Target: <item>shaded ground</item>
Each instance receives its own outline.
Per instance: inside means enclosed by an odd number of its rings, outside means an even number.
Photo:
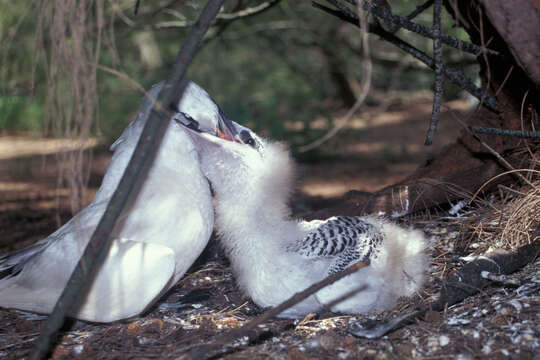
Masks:
[[[525,359],[538,358],[540,327],[537,314],[540,309],[540,273],[537,262],[512,276],[520,282],[515,286],[493,286],[443,312],[431,312],[424,318],[379,340],[358,339],[347,332],[349,325],[367,317],[327,313],[297,321],[272,319],[260,328],[262,335],[255,343],[246,343],[239,339],[234,347],[215,358],[254,359],[268,358],[277,359],[355,359],[359,358],[388,359],[500,358]],[[226,259],[221,256],[218,246],[213,241],[202,260],[194,265],[190,273],[145,315],[135,319],[106,325],[75,323],[62,337],[53,358],[141,359],[154,358],[179,358],[192,346],[211,342],[226,330],[240,326],[262,312],[238,291]],[[402,179],[428,158],[422,145],[431,102],[418,101],[412,104],[401,105],[385,110],[385,116],[379,116],[377,108],[372,108],[367,126],[360,120],[352,121],[350,131],[333,139],[320,149],[321,161],[314,163],[302,163],[299,167],[299,191],[292,201],[296,213],[306,212],[323,205],[332,197],[351,189],[373,191]],[[15,138],[0,138],[0,149],[11,149],[11,154],[0,156],[0,254],[29,244],[49,234],[62,222],[68,219],[67,189],[57,186],[54,155],[37,155],[28,151],[28,145],[23,146],[25,154],[15,152]],[[381,319],[433,298],[439,289],[442,277],[468,260],[467,256],[488,248],[490,237],[473,235],[479,219],[487,218],[477,208],[458,218],[442,213],[436,217],[427,215],[402,220],[422,229],[431,236],[433,261],[428,284],[424,292],[412,299],[403,299],[394,312],[371,315],[366,318]],[[24,357],[38,333],[44,320],[26,313],[0,309],[0,357],[14,359]],[[96,150],[92,164],[91,187],[86,199],[91,199],[105,170],[109,156],[103,147]],[[454,139],[458,130],[456,124],[447,116],[443,116],[434,152]],[[465,103],[454,103],[454,108],[463,108]],[[499,226],[495,218],[490,229]],[[39,148],[45,152],[46,145],[40,143]]]

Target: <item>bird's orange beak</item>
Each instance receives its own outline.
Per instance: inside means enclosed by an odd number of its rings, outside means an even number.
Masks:
[[[238,131],[232,121],[228,119],[224,112],[220,108],[217,130],[217,136],[222,139],[229,141],[236,142],[240,142],[237,137]]]

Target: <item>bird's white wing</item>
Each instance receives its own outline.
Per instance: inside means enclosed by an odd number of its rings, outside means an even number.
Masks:
[[[369,258],[375,254],[383,239],[382,233],[372,224],[358,217],[342,216],[336,216],[322,222],[318,221],[316,228],[310,231],[292,250],[309,259],[326,258],[332,258],[333,260],[328,272],[329,274],[343,270],[350,265],[363,260]]]
[[[163,245],[133,241],[126,239],[115,239],[86,296],[77,310],[72,311],[70,315],[83,320],[98,322],[109,322],[134,316],[140,313],[167,289],[175,271],[175,255],[171,249]],[[32,263],[32,257],[19,268],[11,267],[12,276],[2,279],[3,284],[0,288],[0,306],[41,313],[51,312],[75,265],[74,259],[65,259],[65,264],[54,263],[50,257],[41,256],[36,258],[36,264]],[[42,264],[46,260],[51,260],[49,265]],[[13,273],[14,269],[21,273]],[[49,286],[42,286],[45,282]]]
[[[159,244],[138,242],[125,239],[115,239],[106,258],[89,290],[89,293],[81,307],[70,315],[80,319],[99,322],[109,322],[135,316],[141,313],[169,288],[169,284],[172,280],[175,268],[175,253],[169,248]]]

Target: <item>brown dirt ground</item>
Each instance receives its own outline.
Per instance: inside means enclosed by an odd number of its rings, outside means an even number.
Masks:
[[[512,276],[521,284],[514,287],[495,285],[442,312],[432,312],[408,326],[377,340],[358,339],[348,332],[349,325],[363,319],[381,319],[390,317],[419,303],[433,298],[439,289],[442,276],[466,263],[468,255],[489,247],[488,237],[477,236],[472,230],[479,220],[487,218],[478,207],[462,210],[461,217],[428,214],[402,219],[404,223],[421,228],[432,238],[432,263],[429,280],[424,292],[412,299],[404,299],[394,311],[366,316],[342,316],[330,313],[315,315],[299,321],[272,319],[259,328],[262,334],[254,343],[238,339],[225,352],[216,354],[213,358],[242,359],[446,359],[540,359],[538,310],[540,303],[540,273],[537,261]],[[137,318],[110,324],[71,323],[64,331],[52,356],[56,359],[80,358],[119,359],[181,358],[192,346],[209,343],[226,330],[238,327],[263,312],[237,289],[228,264],[214,240],[187,276],[148,312]],[[443,114],[435,146],[427,151],[422,145],[431,107],[431,101],[417,101],[388,107],[382,116],[377,108],[368,108],[366,120],[355,119],[344,133],[334,138],[319,151],[327,157],[316,163],[299,164],[299,190],[293,198],[293,207],[296,213],[313,210],[328,203],[329,199],[351,189],[373,191],[402,179],[443,146],[454,140],[459,128],[447,114]],[[0,137],[0,254],[26,246],[48,235],[69,218],[68,189],[57,184],[57,167],[54,153],[59,147],[58,143],[21,137]],[[43,318],[16,311],[0,309],[0,358],[19,359],[28,353],[44,322]],[[105,146],[97,146],[94,151],[89,189],[85,200],[90,201],[99,184],[109,158]],[[466,108],[465,102],[456,101],[449,104],[460,111]]]

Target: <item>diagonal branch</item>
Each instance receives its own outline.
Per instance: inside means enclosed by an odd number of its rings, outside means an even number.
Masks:
[[[443,73],[449,80],[481,101],[482,105],[486,106],[490,110],[496,113],[499,113],[497,101],[491,96],[475,85],[473,81],[468,78],[461,70],[448,67],[443,64],[442,69]],[[373,26],[369,25],[368,31],[379,36],[383,39],[411,55],[429,67],[435,70],[435,63],[433,58],[409,44],[393,34],[390,33],[378,26]],[[311,5],[329,14],[339,18],[358,27],[358,22],[357,15],[348,8],[342,5],[338,10],[330,8],[313,1]]]
[[[446,106],[443,106],[448,109],[452,117],[477,141],[490,153],[494,156],[501,166],[512,172],[513,176],[514,175],[525,184],[530,185],[533,189],[537,189],[537,187],[527,179],[523,175],[516,171],[512,165],[506,160],[496,151],[485,142],[477,136],[468,124],[463,121],[455,114],[453,110]]]
[[[372,62],[370,56],[370,48],[368,38],[368,25],[367,12],[364,17],[359,17],[359,23],[358,25],[361,30],[362,66],[362,82],[360,87],[361,89],[360,93],[356,96],[355,102],[344,117],[341,122],[320,138],[308,144],[302,146],[297,149],[300,153],[309,151],[318,147],[336,135],[340,130],[346,126],[354,114],[355,114],[365,101],[369,92],[371,87],[372,71]],[[362,11],[359,7],[358,12]]]
[[[205,34],[222,5],[224,0],[212,0],[207,3],[198,20],[185,41],[177,57],[167,81],[159,95],[151,112],[132,156],[117,188],[114,193],[83,254],[58,300],[30,354],[29,359],[39,359],[45,357],[49,350],[53,337],[61,327],[68,312],[75,306],[81,293],[85,293],[84,289],[89,286],[110,247],[112,240],[110,235],[120,214],[139,178],[139,175],[145,166],[149,166],[154,154],[156,153],[170,120],[169,111],[172,104],[177,104],[181,98],[186,83],[184,79],[185,73]]]
[[[376,5],[371,1],[362,0],[362,6],[365,10],[369,10],[372,14],[388,22],[398,25],[403,28],[429,38],[434,39],[435,35],[432,29],[423,25],[411,21],[406,17],[399,16],[394,14],[386,8]],[[484,53],[491,55],[500,55],[500,53],[496,51],[483,47],[474,44],[466,41],[461,40],[446,34],[441,34],[441,41],[448,46],[453,47],[462,51],[477,55]],[[358,4],[358,0],[344,0],[356,6]]]
[[[417,7],[417,8],[406,17],[408,20],[412,20],[413,19],[418,15],[431,6],[434,2],[434,0],[429,0],[425,2],[425,3],[418,6]]]
[[[297,293],[279,305],[265,312],[240,328],[231,330],[215,340],[210,344],[193,348],[190,352],[190,360],[197,360],[207,358],[208,353],[216,349],[223,349],[231,342],[238,338],[247,336],[249,338],[253,330],[271,318],[276,316],[295,305],[306,299],[323,288],[330,285],[346,276],[351,274],[369,265],[369,259],[365,261],[360,261],[340,272],[334,273],[322,280],[314,284],[302,291]]]
[[[259,14],[265,11],[278,4],[282,0],[270,0],[253,7],[247,8],[231,13],[219,13],[215,20],[231,21],[248,17]]]

